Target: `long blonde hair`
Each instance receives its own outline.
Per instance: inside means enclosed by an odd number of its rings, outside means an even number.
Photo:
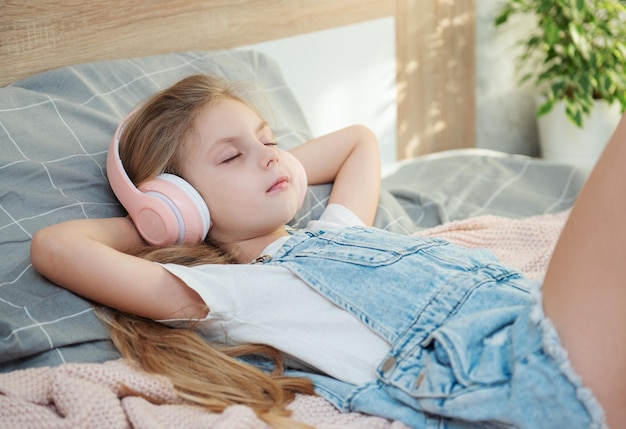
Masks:
[[[98,316],[110,326],[113,341],[123,357],[135,361],[146,371],[167,376],[172,382],[181,400],[204,407],[213,412],[220,412],[230,405],[243,404],[252,407],[259,417],[274,427],[292,427],[303,426],[289,419],[290,412],[285,408],[293,399],[296,393],[314,394],[310,380],[283,376],[281,354],[275,349],[265,345],[253,344],[219,348],[211,345],[193,330],[193,323],[187,328],[175,329],[153,321],[114,310],[97,310]],[[184,142],[200,111],[225,99],[235,99],[247,104],[230,82],[205,75],[195,75],[184,79],[150,98],[129,117],[120,138],[120,156],[129,177],[136,184],[166,172],[177,174],[185,158]],[[212,263],[227,264],[236,263],[235,256],[207,238],[204,242],[193,245],[179,245],[161,248],[147,246],[134,252],[139,256],[162,263],[175,263],[188,266]],[[265,357],[273,363],[275,369],[270,375],[235,358],[244,356]]]

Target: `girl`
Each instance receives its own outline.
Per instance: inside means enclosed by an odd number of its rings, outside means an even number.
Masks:
[[[290,427],[285,408],[295,392],[310,393],[312,379],[318,392],[344,411],[360,411],[403,421],[413,427],[473,427],[481,425],[527,427],[623,427],[626,423],[626,314],[625,310],[626,231],[621,222],[626,206],[621,190],[626,181],[626,119],[623,119],[579,197],[557,245],[541,290],[517,272],[499,264],[488,251],[462,249],[441,240],[400,236],[371,228],[379,195],[378,150],[375,137],[365,127],[353,126],[308,142],[290,151],[293,157],[277,147],[267,123],[223,81],[205,76],[191,76],[151,98],[124,122],[119,141],[121,164],[133,183],[141,185],[165,172],[184,178],[208,207],[208,234],[201,232],[200,243],[150,246],[145,243],[138,215],[130,218],[76,220],[45,228],[33,237],[31,255],[35,268],[54,282],[116,311],[101,315],[111,324],[114,341],[124,356],[138,361],[147,370],[170,376],[183,399],[218,412],[234,402],[249,405],[271,425]],[[302,165],[310,184],[333,182],[329,203],[321,219],[291,236],[284,226],[295,214],[302,198]],[[290,369],[287,377],[281,373],[283,360]]]

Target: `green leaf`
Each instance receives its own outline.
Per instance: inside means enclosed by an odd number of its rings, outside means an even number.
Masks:
[[[528,39],[527,43],[528,48],[535,47],[539,46],[543,39],[540,36],[534,35]]]
[[[625,109],[626,111],[626,92],[620,92],[622,93],[617,93],[617,96],[616,96],[622,108],[622,113]]]
[[[543,116],[552,110],[554,104],[552,100],[548,99],[538,107],[536,114],[537,117]]]
[[[552,0],[541,0],[540,4],[538,5],[536,10],[539,15],[545,14],[551,10],[554,5],[554,1]]]
[[[578,103],[579,101],[580,109],[580,110],[588,115],[593,108],[595,104],[594,105],[594,100],[590,93],[585,96],[582,96],[577,99]]]
[[[547,17],[544,27],[545,39],[547,44],[551,46],[555,44],[559,41],[559,28],[552,19],[548,18]]]
[[[606,78],[611,80],[614,85],[622,90],[626,90],[626,74],[623,70],[619,73],[613,70],[607,70],[605,73]]]
[[[574,106],[567,106],[566,109],[566,116],[577,126],[582,128],[582,115],[580,110]]]
[[[626,45],[625,45],[619,41],[617,41],[615,47],[616,45],[616,51],[615,53],[620,55],[620,57],[618,57],[622,59],[626,58]]]
[[[551,85],[551,89],[552,93],[557,94],[561,93],[565,87],[565,82],[564,84],[563,80],[558,80]]]
[[[578,77],[577,82],[582,91],[586,93],[591,91],[591,83],[588,75],[586,74],[582,74]]]
[[[571,22],[568,26],[569,32],[573,43],[580,53],[585,60],[589,60],[589,44],[583,35],[584,30],[581,26]],[[572,53],[572,57],[575,55]]]
[[[495,26],[499,26],[505,23],[508,19],[508,15],[504,14],[497,16],[496,19],[494,21]]]
[[[575,2],[575,6],[578,11],[582,11],[585,7],[585,0],[576,0]]]
[[[602,76],[601,81],[601,87],[604,92],[611,92],[614,87],[614,84],[610,76]]]

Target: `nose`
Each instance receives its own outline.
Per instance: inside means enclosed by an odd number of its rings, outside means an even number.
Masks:
[[[278,150],[276,146],[272,145],[265,145],[265,144],[261,146],[260,163],[263,168],[268,168],[272,166],[272,163],[277,163],[279,160]]]

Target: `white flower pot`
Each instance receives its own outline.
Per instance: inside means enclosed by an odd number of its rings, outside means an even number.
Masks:
[[[619,102],[609,105],[605,102],[599,100],[592,110],[590,116],[583,116],[583,128],[579,128],[566,117],[564,103],[558,101],[549,113],[538,118],[538,128],[541,152],[542,157],[548,160],[572,164],[589,169],[593,167],[615,129],[621,117]]]

